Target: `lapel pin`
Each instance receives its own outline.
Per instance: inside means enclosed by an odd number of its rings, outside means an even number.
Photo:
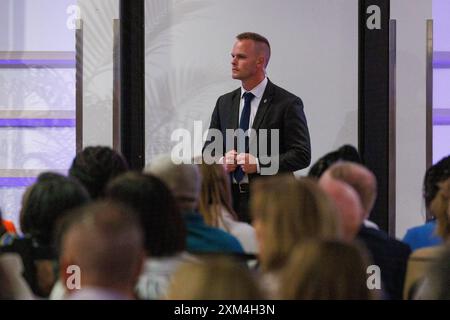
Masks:
[[[267,101],[267,99],[264,99],[263,103],[266,103]]]

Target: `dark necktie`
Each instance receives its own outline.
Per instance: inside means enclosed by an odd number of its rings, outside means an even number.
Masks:
[[[254,97],[255,97],[253,93],[249,92],[245,92],[243,95],[244,101],[244,105],[242,113],[240,119],[239,128],[243,130],[245,133],[249,129],[249,125],[251,109],[251,102]],[[243,178],[244,176],[244,172],[243,172],[241,167],[239,165],[234,172],[234,176],[235,180],[239,183]],[[245,140],[245,152],[247,152],[248,148],[248,138],[246,135]],[[238,152],[239,154],[239,149]]]

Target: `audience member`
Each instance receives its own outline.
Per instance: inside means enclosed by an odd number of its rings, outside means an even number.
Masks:
[[[111,202],[98,202],[85,206],[70,215],[70,221],[62,236],[60,260],[60,277],[63,283],[67,285],[69,300],[123,300],[135,298],[135,287],[142,268],[145,255],[143,243],[143,234],[137,214],[130,209]]]
[[[264,286],[272,294],[277,291],[279,270],[284,266],[291,253],[292,249],[299,243],[312,239],[335,239],[340,237],[339,223],[332,204],[314,181],[307,179],[296,180],[294,177],[285,175],[256,180],[252,188],[251,211],[259,247],[259,259],[264,276]]]
[[[346,161],[363,165],[363,162],[359,154],[357,149],[351,145],[344,145],[334,151],[328,153],[315,162],[315,163],[311,168],[307,176],[319,179],[322,175],[329,167],[338,162],[342,161]],[[369,215],[368,214],[364,221],[364,226],[375,229],[379,229],[378,225],[368,219]]]
[[[375,291],[371,292],[367,284],[367,269],[369,265],[368,259],[362,248],[350,243],[330,240],[332,241],[312,241],[304,243],[295,248],[285,268],[283,268],[281,277],[279,298],[291,300],[369,300],[375,298],[377,295]]]
[[[78,182],[74,180],[55,173],[46,172],[39,175],[36,182],[27,189],[22,200],[22,206],[20,214],[20,224],[24,237],[15,239],[7,246],[2,247],[2,251],[19,253],[22,259],[24,267],[24,277],[35,294],[40,297],[48,297],[57,277],[55,273],[55,267],[57,260],[54,235],[56,225],[68,211],[86,203],[90,200],[88,193]]]
[[[74,180],[53,172],[45,172],[38,176],[36,183],[29,188],[24,195],[20,215],[20,224],[22,232],[26,235],[30,235],[40,246],[50,247],[54,245],[53,240],[55,233],[54,227],[58,219],[60,219],[67,210],[80,206],[91,200],[84,187]]]
[[[87,147],[77,154],[73,161],[69,170],[69,176],[76,178],[86,188],[93,199],[96,199],[102,197],[104,193],[104,189],[109,181],[128,170],[128,165],[124,157],[109,147],[101,146],[90,146],[92,147]]]
[[[409,299],[414,297],[417,289],[431,265],[435,262],[445,249],[445,244],[449,244],[450,234],[450,178],[439,184],[439,191],[431,203],[430,209],[431,213],[436,217],[437,223],[436,233],[443,239],[444,244],[436,246],[426,247],[417,250],[412,253],[408,262],[404,292],[404,298]]]
[[[184,221],[176,205],[174,197],[166,185],[159,179],[148,174],[130,172],[122,175],[113,180],[106,188],[106,198],[123,203],[136,211],[139,215],[144,234],[144,242],[147,255],[143,269],[137,285],[138,296],[142,299],[158,299],[165,296],[170,279],[173,273],[183,261],[187,261],[192,258],[185,252],[186,244],[186,229]]]
[[[207,257],[199,261],[183,265],[175,274],[169,290],[168,299],[177,300],[259,300],[264,299],[264,295],[259,287],[255,278],[243,264],[236,261],[230,257],[219,257]]]
[[[450,300],[450,246],[446,245],[445,249],[438,256],[435,263],[432,264],[428,270],[426,270],[426,274],[423,282],[418,288],[416,296],[413,298],[420,300]]]
[[[357,235],[357,240],[361,241],[366,247],[371,255],[373,262],[380,267],[382,271],[383,289],[387,298],[396,299],[401,299],[404,284],[407,262],[411,251],[408,245],[388,236],[385,232],[377,229],[366,227],[363,223]],[[361,201],[364,212],[364,218],[368,219],[376,199],[377,182],[374,174],[362,165],[350,162],[338,162],[330,167],[328,171],[331,177],[342,181],[350,185],[358,194]]]
[[[320,177],[319,184],[335,205],[338,216],[338,220],[340,221],[343,234],[343,239],[349,242],[354,240],[364,219],[364,215],[363,208],[357,193],[351,186],[343,182],[333,178],[328,170]]]
[[[222,165],[215,164],[211,165],[203,163],[198,167],[200,167],[202,178],[202,183],[199,204],[199,211],[203,216],[205,223],[213,227],[219,228],[235,236],[240,242],[243,247],[245,252],[253,254],[257,253],[257,243],[255,233],[253,227],[247,223],[238,221],[237,216],[233,209],[229,177]]]
[[[431,213],[430,208],[431,202],[435,197],[439,190],[439,183],[450,178],[450,156],[447,156],[432,166],[426,171],[423,184],[423,195],[425,203],[426,213],[426,224],[408,229],[404,238],[403,241],[409,244],[412,250],[414,251],[420,248],[438,245],[442,244],[442,238],[436,234],[436,217]]]
[[[202,216],[198,211],[198,203],[200,195],[201,181],[201,177],[199,169],[196,165],[186,164],[175,164],[169,155],[162,155],[155,158],[144,170],[158,177],[167,185],[174,195],[178,207],[181,212],[186,224],[187,230],[187,250],[191,253],[218,253],[243,254],[242,246],[236,238],[230,234],[219,229],[206,225]]]
[[[24,193],[20,215],[20,228],[24,236],[17,236],[14,225],[0,218],[0,299],[22,299],[47,298],[53,286],[54,298],[81,299],[113,299],[238,300],[273,298],[309,300],[324,299],[351,299],[366,300],[382,298],[395,299],[448,299],[450,247],[450,155],[426,170],[423,188],[426,210],[426,225],[409,229],[404,239],[416,251],[410,256],[409,246],[391,237],[368,220],[377,197],[377,181],[373,173],[364,166],[356,148],[345,145],[321,158],[310,169],[309,175],[317,180],[284,175],[254,180],[250,205],[253,225],[238,221],[233,209],[229,178],[221,165],[206,165],[176,164],[170,156],[158,156],[145,167],[144,173],[130,172],[123,156],[108,147],[87,147],[76,156],[69,171],[70,178],[51,172],[43,173]],[[367,285],[369,260],[381,269],[381,291],[371,291]],[[249,257],[243,253],[257,254],[261,273],[252,274],[238,258]],[[260,284],[266,291],[264,296],[256,277],[261,275]],[[90,199],[105,199],[89,205]],[[60,281],[54,287],[59,272]]]

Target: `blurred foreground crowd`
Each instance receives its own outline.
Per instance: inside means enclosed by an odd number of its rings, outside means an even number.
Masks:
[[[108,147],[88,147],[76,155],[67,176],[49,172],[42,173],[23,195],[19,226],[3,219],[0,228],[0,298],[7,299],[224,299],[450,299],[450,250],[447,245],[450,233],[450,155],[426,170],[423,186],[423,196],[427,212],[425,224],[409,230],[402,241],[390,237],[369,219],[377,196],[377,182],[373,173],[364,166],[356,149],[346,145],[323,156],[311,168],[307,177],[284,175],[260,178],[250,186],[250,223],[239,220],[239,213],[233,209],[230,180],[222,165],[175,164],[168,155],[156,156],[141,172],[130,171],[124,157]]]

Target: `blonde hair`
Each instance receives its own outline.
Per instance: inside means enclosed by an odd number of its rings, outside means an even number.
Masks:
[[[360,248],[353,244],[336,241],[309,241],[295,248],[285,268],[281,271],[280,284],[280,290],[279,294],[281,299],[312,300],[328,300],[333,299],[337,300],[348,299],[368,300],[376,297],[375,292],[373,293],[369,290],[366,283],[367,277],[366,271],[369,264],[366,253]]]
[[[217,228],[220,224],[224,225],[221,210],[224,207],[237,221],[237,217],[232,207],[232,201],[229,178],[222,166],[223,165],[216,164],[208,165],[203,162],[200,166],[200,169],[202,177],[202,181],[199,204],[199,211],[203,216],[206,224]]]
[[[243,263],[239,263],[230,257],[220,256],[211,256],[198,261],[184,264],[174,274],[168,290],[167,298],[173,300],[259,300],[264,298],[261,291],[252,275]]]
[[[316,182],[306,178],[298,180],[288,175],[268,178],[255,181],[252,191],[251,210],[253,218],[262,224],[264,231],[264,236],[260,259],[261,265],[266,271],[278,269],[284,264],[295,245],[309,239],[334,239],[340,237],[340,231],[334,207],[322,190],[318,187]]]
[[[439,184],[439,190],[436,196],[431,203],[430,209],[432,214],[436,217],[437,221],[437,226],[436,233],[440,236],[446,241],[450,239],[450,179],[447,180]]]

